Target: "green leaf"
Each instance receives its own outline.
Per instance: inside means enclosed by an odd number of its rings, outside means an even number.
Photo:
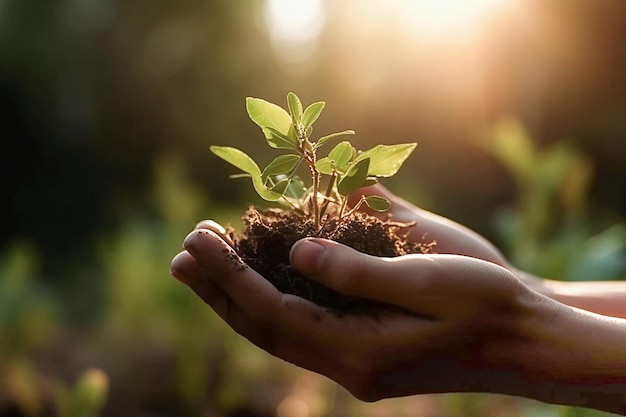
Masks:
[[[307,107],[304,111],[304,113],[302,122],[306,130],[313,124],[319,117],[321,113],[325,106],[325,102],[315,102]]]
[[[273,186],[271,188],[272,191],[280,194],[281,196],[284,195],[291,181],[291,178],[287,178],[280,181]]]
[[[355,161],[345,175],[341,177],[337,185],[337,189],[340,194],[347,197],[353,192],[360,188],[367,179],[370,162],[369,157],[358,161]]]
[[[335,138],[346,135],[353,135],[356,133],[352,130],[348,130],[344,131],[335,133],[322,137],[317,141],[315,145],[315,149],[319,148],[320,147],[325,143]]]
[[[287,100],[288,104],[294,124],[298,124],[302,123],[303,111],[302,105],[300,100],[297,95],[296,96],[293,92],[289,92],[287,96]]]
[[[293,138],[292,134],[286,136],[272,127],[268,127],[263,129],[268,143],[271,147],[279,149],[299,150],[298,140]],[[292,128],[290,132],[294,130]]]
[[[298,176],[294,176],[285,191],[284,195],[288,197],[299,199],[303,197],[306,192],[306,189],[304,183]]]
[[[368,207],[376,211],[381,212],[387,211],[391,207],[391,203],[386,198],[378,196],[368,196],[364,200]]]
[[[239,174],[233,174],[229,175],[229,178],[232,179],[247,178],[251,178],[251,174],[241,173]]]
[[[343,141],[334,147],[331,151],[328,156],[334,162],[336,167],[338,171],[343,172],[347,169],[348,165],[354,157],[356,151],[352,145],[347,141]]]
[[[241,170],[250,175],[255,190],[260,197],[268,201],[278,201],[283,195],[266,188],[261,177],[261,171],[257,164],[246,154],[242,151],[233,147],[215,146],[211,146],[210,149],[214,154]]]
[[[378,177],[389,177],[395,175],[401,166],[418,144],[414,143],[407,143],[409,144],[389,145],[378,145],[360,154],[355,161],[367,159],[371,159],[368,175]]]
[[[249,97],[246,100],[246,106],[249,117],[254,122],[261,128],[267,140],[269,145],[275,148],[285,148],[284,142],[291,143],[297,147],[297,139],[291,117],[288,112],[279,106],[261,99]],[[280,136],[280,140],[276,141],[276,136]]]
[[[254,160],[241,150],[232,147],[220,146],[211,146],[210,149],[213,153],[227,162],[252,176],[261,174],[260,169]]]
[[[329,157],[325,157],[316,161],[315,168],[321,173],[327,175],[332,175],[333,171],[333,162]]]
[[[377,177],[371,177],[367,176],[369,177],[364,181],[363,186],[364,187],[366,187],[374,185],[378,183],[378,181]]]
[[[290,174],[302,158],[298,155],[289,154],[287,155],[281,155],[277,157],[268,164],[262,173],[262,178],[264,182],[267,178],[267,177],[271,175]]]

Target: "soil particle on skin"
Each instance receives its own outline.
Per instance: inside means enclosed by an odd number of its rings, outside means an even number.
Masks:
[[[384,306],[373,301],[342,295],[307,278],[297,272],[289,263],[289,253],[293,244],[302,238],[314,236],[333,240],[370,255],[385,257],[392,257],[415,253],[431,253],[434,243],[416,243],[407,241],[406,236],[413,224],[403,224],[381,219],[360,212],[356,212],[340,221],[329,219],[319,231],[312,219],[296,211],[284,211],[274,209],[262,212],[251,206],[244,215],[244,229],[239,237],[231,230],[236,251],[244,262],[271,282],[279,291],[300,296],[340,314],[371,314],[379,311]]]
[[[222,251],[225,255],[228,263],[238,271],[244,271],[248,266],[234,250],[225,248]]]

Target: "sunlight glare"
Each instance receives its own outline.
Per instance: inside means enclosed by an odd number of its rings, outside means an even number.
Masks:
[[[431,37],[448,38],[471,35],[479,31],[496,12],[500,11],[503,6],[512,0],[398,0],[398,9],[406,30],[414,36],[427,38]]]
[[[265,22],[273,46],[280,57],[288,61],[299,62],[309,59],[315,51],[318,39],[323,29],[325,22],[325,13],[323,0],[267,0],[264,15]]]

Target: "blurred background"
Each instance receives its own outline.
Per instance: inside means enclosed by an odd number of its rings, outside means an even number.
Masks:
[[[188,290],[169,276],[169,261],[179,250],[183,238],[199,219],[210,218],[239,227],[242,212],[250,203],[260,204],[248,182],[228,180],[231,168],[208,152],[211,144],[238,146],[264,164],[274,158],[257,127],[246,116],[244,98],[251,95],[284,105],[287,92],[294,91],[306,104],[323,99],[328,106],[316,126],[316,135],[354,128],[356,148],[413,141],[420,145],[398,175],[384,184],[414,203],[468,225],[494,241],[517,266],[542,275],[565,280],[626,279],[626,3],[622,0],[237,0],[0,0],[0,120],[3,134],[0,168],[2,233],[0,237],[0,416],[267,416],[290,417],[345,416],[598,416],[606,414],[493,395],[433,395],[363,404],[326,379],[275,360],[232,332]]]

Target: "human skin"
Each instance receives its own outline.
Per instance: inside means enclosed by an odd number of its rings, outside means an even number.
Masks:
[[[381,185],[377,185],[359,190],[365,195],[375,194],[386,197],[392,204],[392,212],[394,220],[402,222],[414,221],[420,226],[413,229],[408,238],[420,242],[424,237],[428,240],[433,240],[437,241],[436,250],[439,253],[456,254],[474,257],[498,264],[507,268],[531,288],[549,297],[568,305],[591,311],[599,314],[617,317],[626,318],[626,281],[606,281],[566,282],[540,278],[518,269],[511,265],[498,249],[483,237],[466,227],[451,220],[415,206],[392,193]],[[592,279],[597,277],[588,277]]]
[[[488,392],[522,396],[553,403],[583,406],[620,413],[626,413],[626,321],[570,307],[538,292],[525,282],[538,283],[536,278],[520,276],[488,242],[472,232],[448,221],[439,222],[427,212],[415,212],[422,217],[420,227],[428,227],[430,237],[436,239],[448,254],[406,256],[392,259],[371,257],[334,242],[318,239],[304,239],[293,246],[291,254],[292,265],[309,277],[344,294],[378,300],[390,306],[378,316],[353,315],[339,316],[302,298],[278,292],[270,283],[251,269],[244,266],[221,235],[220,225],[204,221],[184,240],[184,250],[172,261],[172,274],[186,284],[236,331],[269,353],[300,366],[325,375],[341,384],[358,398],[368,401],[423,393],[444,392]],[[395,211],[403,209],[397,201],[392,201]]]

